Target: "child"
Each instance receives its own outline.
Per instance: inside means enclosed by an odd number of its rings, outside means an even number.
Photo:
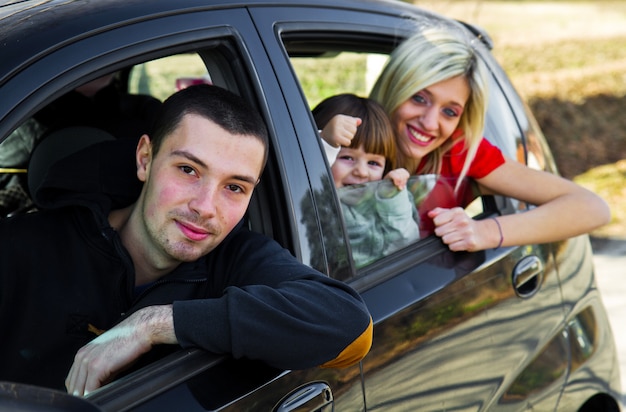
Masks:
[[[416,212],[412,196],[406,188],[407,181],[410,175],[406,169],[400,168],[395,169],[396,151],[391,124],[383,108],[377,102],[351,94],[340,94],[326,99],[313,109],[313,115],[324,141],[334,181],[340,200],[354,260],[357,267],[361,267],[393,252],[419,239],[419,229],[415,218]],[[372,185],[367,183],[383,180],[383,176],[393,184],[376,183]]]

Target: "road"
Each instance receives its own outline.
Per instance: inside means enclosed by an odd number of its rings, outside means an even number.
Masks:
[[[592,238],[592,244],[594,252],[594,260],[597,284],[608,313],[618,352],[618,356],[622,378],[622,393],[625,394],[626,384],[626,328],[624,328],[624,319],[626,319],[626,284],[624,277],[626,270],[626,240]],[[626,396],[623,395],[622,400],[626,404]]]

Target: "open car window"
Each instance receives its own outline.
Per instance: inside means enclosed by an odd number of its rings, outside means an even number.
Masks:
[[[425,214],[436,207],[463,207],[471,218],[494,213],[509,213],[522,207],[509,208],[509,201],[516,205],[515,201],[492,196],[480,196],[478,185],[473,181],[465,181],[457,187],[455,182],[429,176],[413,176],[408,186],[415,205],[415,220],[419,227],[419,237],[385,232],[389,236],[396,236],[399,240],[390,246],[380,239],[365,248],[365,233],[351,233],[351,230],[366,230],[367,225],[357,225],[356,220],[361,219],[368,224],[378,222],[381,206],[380,202],[372,202],[379,187],[391,184],[385,181],[371,183],[366,186],[337,191],[337,200],[342,210],[345,238],[351,249],[353,270],[349,276],[330,274],[344,280],[367,273],[370,265],[388,256],[405,249],[412,250],[432,242],[422,242],[435,234],[432,222]],[[397,33],[393,36],[363,34],[339,29],[332,33],[333,38],[340,39],[333,42],[319,40],[325,37],[310,33],[294,31],[283,33],[283,39],[293,71],[299,82],[302,93],[312,110],[324,99],[342,93],[351,93],[363,97],[367,97],[400,38]],[[492,97],[484,136],[502,150],[505,155],[515,158],[523,147],[514,145],[519,139],[519,129],[507,108],[506,99],[494,77],[490,75],[490,90]],[[369,197],[370,207],[354,206],[350,209],[345,206],[345,199],[349,198],[353,201],[360,196]],[[325,240],[330,246],[334,242],[330,235],[325,235]],[[387,211],[388,216],[400,216],[400,212]],[[378,226],[377,231],[396,229]],[[311,115],[313,132],[318,131]],[[506,118],[504,122],[494,120]],[[316,132],[320,145],[322,141]]]
[[[157,59],[136,65],[130,70],[128,78],[128,89],[130,93],[143,94],[150,94],[164,101],[170,95],[177,91],[189,86],[199,84],[212,84],[212,79],[207,67],[200,56],[196,53],[184,53]]]

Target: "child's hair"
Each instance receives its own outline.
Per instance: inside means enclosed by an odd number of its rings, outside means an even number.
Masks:
[[[480,59],[472,41],[456,27],[443,25],[425,28],[404,41],[395,49],[373,88],[370,97],[381,103],[391,118],[399,106],[418,92],[436,83],[458,76],[466,76],[470,90],[470,96],[463,112],[458,126],[466,140],[467,156],[460,178],[462,178],[467,172],[482,138],[487,105],[488,91],[487,70],[484,62]],[[421,173],[440,173],[441,158],[454,142],[450,139],[437,150],[430,154]],[[415,172],[419,164],[416,160],[408,158],[399,150],[399,166],[407,168],[411,173]]]
[[[397,155],[393,129],[390,120],[382,106],[374,100],[357,96],[353,94],[345,93],[329,97],[318,104],[312,111],[318,129],[322,130],[335,115],[342,114],[360,118],[362,122],[351,142],[350,148],[356,149],[362,147],[365,152],[384,156],[386,160],[384,174],[396,168]]]

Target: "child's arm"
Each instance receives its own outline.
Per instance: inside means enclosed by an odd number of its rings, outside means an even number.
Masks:
[[[334,147],[338,147],[342,146],[349,147],[354,136],[356,134],[357,128],[361,123],[361,119],[360,118],[339,114],[333,117],[324,127],[320,132],[320,136],[330,145]]]

